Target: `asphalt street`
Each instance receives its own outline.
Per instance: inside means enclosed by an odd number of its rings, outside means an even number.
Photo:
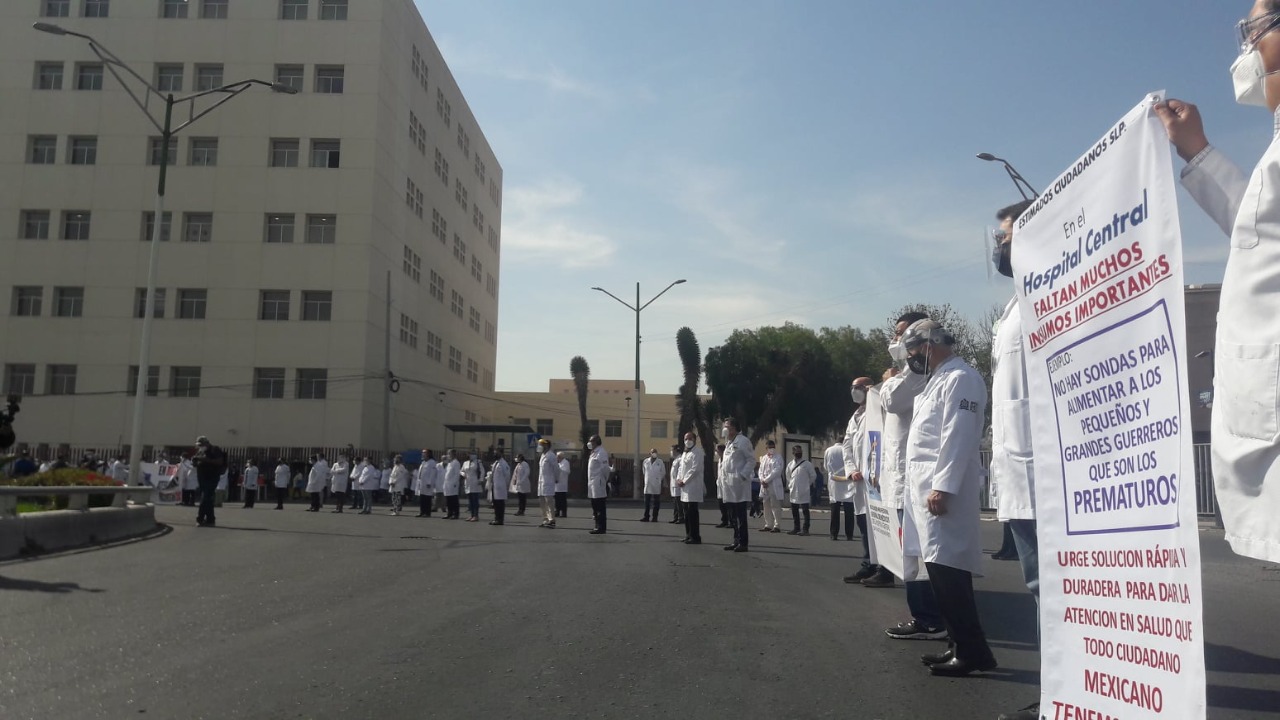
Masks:
[[[749,554],[723,552],[730,530],[711,527],[719,516],[704,510],[703,546],[686,546],[675,524],[638,522],[639,508],[614,504],[607,536],[590,536],[589,509],[575,505],[556,530],[539,529],[536,511],[491,528],[487,509],[479,524],[402,516],[307,513],[299,503],[276,512],[269,503],[248,511],[229,504],[218,512],[218,528],[196,528],[194,508],[160,507],[156,514],[170,531],[149,539],[0,565],[0,718],[694,718],[991,718],[1037,699],[1038,664],[1032,604],[1015,562],[989,561],[987,576],[977,581],[979,605],[1001,669],[979,679],[932,679],[917,657],[943,648],[939,642],[889,640],[882,629],[906,619],[904,590],[845,585],[840,578],[856,568],[861,543],[829,540],[821,513],[809,538],[753,532]],[[1280,598],[1280,568],[1233,556],[1216,530],[1202,530],[1210,718],[1280,718],[1280,630],[1274,612]],[[999,524],[983,523],[989,550],[999,545]]]

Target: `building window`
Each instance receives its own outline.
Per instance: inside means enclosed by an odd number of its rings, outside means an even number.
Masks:
[[[484,214],[479,208],[477,204],[473,204],[473,224],[476,228],[483,236],[484,230]]]
[[[497,229],[491,225],[488,230],[488,242],[489,246],[495,253],[498,252],[498,245],[499,245]]]
[[[439,363],[442,359],[442,338],[428,330],[427,335],[426,353],[429,358]]]
[[[316,66],[315,73],[315,92],[322,94],[342,94],[344,90],[344,66]]]
[[[68,147],[68,163],[75,165],[96,165],[97,137],[70,137]]]
[[[553,419],[548,419],[540,418],[535,420],[535,432],[539,435],[546,437],[554,434],[554,428]]]
[[[195,91],[201,91],[212,90],[220,87],[224,85],[223,76],[223,64],[195,65]]]
[[[430,276],[429,295],[442,303],[444,295],[444,282],[443,277],[431,269]]]
[[[302,321],[330,321],[332,309],[332,291],[302,291]]]
[[[267,214],[265,218],[265,226],[264,243],[292,243],[294,239],[294,231],[295,219],[293,214]]]
[[[281,0],[281,19],[288,20],[306,20],[308,16],[308,10],[309,0]]]
[[[421,206],[422,195],[411,178],[406,178],[406,192],[405,199],[407,207],[414,211],[416,203],[416,213],[418,217],[422,217],[422,204]]]
[[[484,378],[483,387],[490,391],[494,391],[495,381],[495,376],[493,370],[486,368],[484,371]]]
[[[470,140],[469,135],[461,123],[460,124],[458,130],[457,143],[458,147],[463,153],[465,157],[470,158]]]
[[[162,0],[161,5],[161,17],[167,19],[180,19],[188,17],[188,0]]]
[[[466,243],[463,241],[458,233],[454,233],[453,240],[453,255],[458,262],[464,266],[466,265],[467,251]]]
[[[54,317],[79,317],[83,316],[84,294],[84,287],[55,287],[53,292],[54,312]]]
[[[478,282],[480,282],[482,278],[482,264],[475,255],[473,255],[471,265],[471,276]]]
[[[87,211],[63,211],[62,216],[62,231],[61,236],[63,240],[90,240],[91,213]]]
[[[306,242],[310,244],[334,244],[336,240],[336,229],[337,215],[307,215],[307,229]]]
[[[462,183],[460,178],[455,178],[455,199],[463,210],[467,209],[469,201],[468,200],[468,192]]]
[[[434,169],[437,176],[447,188],[448,184],[449,168],[448,161],[437,147],[435,153]]]
[[[474,384],[478,383],[479,379],[479,368],[478,364],[475,360],[468,358],[467,361],[467,369],[466,376],[468,381]]]
[[[310,167],[325,168],[340,168],[340,140],[311,140]]]
[[[200,11],[200,17],[203,19],[226,19],[228,16],[228,0],[201,0]]]
[[[59,62],[42,62],[36,64],[35,90],[58,90],[62,89],[63,77],[63,63]]]
[[[301,92],[304,88],[304,67],[301,65],[276,65],[275,82],[280,85],[288,87],[296,91]]]
[[[438,238],[443,244],[447,235],[447,221],[437,209],[433,208],[432,219],[432,234]]]
[[[195,242],[206,243],[211,241],[213,218],[211,213],[184,213],[183,242]]]
[[[153,397],[158,396],[160,381],[160,367],[153,365],[149,365],[146,391],[146,395]],[[130,366],[127,377],[126,391],[128,396],[135,396],[137,391],[139,368],[138,366]]]
[[[179,289],[177,296],[177,319],[205,319],[207,303],[207,290],[201,289]]]
[[[109,16],[109,0],[84,0],[83,9],[83,16],[89,18],[105,18]]]
[[[171,137],[169,141],[167,155],[165,153],[165,146],[161,137],[150,137],[148,145],[148,165],[158,166],[165,162],[170,165],[176,165],[178,142],[177,138]]]
[[[668,438],[668,421],[651,421],[650,436],[652,438]]]
[[[76,383],[77,365],[49,364],[46,371],[47,395],[74,395],[76,391]]]
[[[451,291],[451,311],[457,318],[462,319],[464,315],[464,304],[462,296],[456,291]]]
[[[420,283],[421,258],[406,245],[404,246],[403,271],[408,276],[416,283]]]
[[[216,166],[218,153],[218,138],[192,138],[189,142],[189,166]]]
[[[70,0],[43,0],[40,14],[44,17],[69,17],[70,9]]]
[[[327,376],[328,370],[324,368],[298,368],[296,379],[296,399],[325,399],[327,395]]]
[[[152,318],[161,319],[165,317],[166,295],[166,289],[158,287],[155,291],[154,302],[152,306]],[[139,319],[144,317],[146,305],[146,288],[137,288],[135,292],[134,317]]]
[[[170,377],[170,397],[200,397],[201,368],[189,366],[176,366],[171,368]]]
[[[143,217],[141,241],[147,242],[151,241],[154,231],[155,217],[154,212],[144,212]],[[167,211],[163,213],[163,217],[160,235],[160,241],[165,242],[170,240],[172,213]]]
[[[442,89],[437,87],[437,112],[447,128],[452,124],[450,119],[451,109],[450,104],[445,97]]]
[[[489,181],[489,194],[495,205],[501,205],[501,195],[500,190],[496,182],[491,178]]]
[[[347,0],[320,0],[320,6],[319,19],[324,20],[347,20]]]
[[[400,316],[400,332],[399,334],[400,342],[407,345],[412,348],[416,349],[418,342],[418,323],[403,313]]]
[[[43,288],[30,286],[14,286],[11,307],[11,315],[21,317],[39,317],[42,313]]]
[[[103,65],[98,63],[79,63],[76,67],[76,89],[81,90],[94,91],[101,90],[103,86]]]
[[[493,275],[486,273],[486,292],[492,297],[496,298],[497,292],[497,282]]]
[[[605,437],[622,437],[622,426],[623,424],[621,420],[605,420]]]
[[[23,239],[46,240],[49,236],[50,211],[44,210],[22,210],[21,215],[19,237]]]
[[[486,167],[480,156],[478,151],[475,160],[475,171],[480,180],[482,187],[486,181]]]
[[[300,144],[297,139],[271,139],[270,144],[270,167],[297,167],[299,162]]]
[[[163,93],[179,93],[183,91],[184,69],[183,64],[157,64],[155,82],[157,90]]]
[[[457,374],[461,374],[462,360],[462,355],[461,351],[450,345],[449,352],[449,359],[448,364],[449,370]]]
[[[28,136],[28,164],[55,164],[57,151],[57,136]]]
[[[35,364],[5,364],[4,393],[25,396],[33,395],[35,391]]]
[[[493,324],[486,320],[485,323],[485,327],[484,336],[486,341],[490,344],[496,344],[496,330]]]
[[[288,321],[290,313],[290,290],[265,290],[260,292],[260,319],[266,321]]]
[[[254,368],[254,391],[253,398],[258,399],[284,399],[285,373],[285,368]]]
[[[469,310],[469,325],[472,330],[478,334],[480,333],[481,327],[481,314],[476,308],[472,307]]]

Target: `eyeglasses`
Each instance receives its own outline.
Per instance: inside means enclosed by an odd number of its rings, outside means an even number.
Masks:
[[[1244,18],[1237,23],[1240,45],[1242,51],[1251,49],[1263,36],[1280,26],[1280,11],[1274,11],[1252,18]]]
[[[1009,232],[1001,228],[993,228],[991,231],[991,237],[995,242],[1000,243],[1004,242],[1009,236]]]

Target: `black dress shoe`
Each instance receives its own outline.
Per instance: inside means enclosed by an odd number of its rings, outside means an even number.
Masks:
[[[964,677],[974,672],[983,672],[991,670],[997,667],[997,662],[993,656],[976,662],[965,661],[958,658],[953,658],[943,663],[934,664],[930,666],[930,673],[936,676],[953,677]]]
[[[594,529],[589,531],[589,534],[596,535],[601,534],[605,534],[605,530],[598,529]]]
[[[729,527],[729,523],[725,523],[721,523],[716,525],[715,527],[718,528],[725,528]]]
[[[729,551],[736,551],[738,547],[738,545],[728,545],[723,548],[724,550]]]
[[[802,531],[799,533],[797,533],[801,536],[808,536],[810,532],[806,531]]]
[[[743,553],[748,552],[748,547],[742,546],[738,546],[734,548],[733,552],[739,553]]]
[[[648,523],[650,521],[648,517],[643,517],[645,518],[640,519],[640,522]]]
[[[489,525],[493,525],[495,526],[505,524],[502,522],[498,521],[494,520],[496,521],[490,521]]]
[[[947,662],[955,658],[953,649],[948,649],[942,652],[921,655],[921,660],[924,665],[930,666]]]
[[[684,544],[690,544],[692,545],[701,544],[701,538],[697,539],[688,539],[684,540]]]
[[[839,537],[835,535],[833,535],[829,538],[833,541],[838,541],[839,539]]]

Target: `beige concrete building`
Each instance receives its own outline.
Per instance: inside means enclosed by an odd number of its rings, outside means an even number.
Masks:
[[[0,187],[0,303],[4,390],[25,396],[16,427],[20,442],[112,447],[129,440],[158,162],[159,136],[85,40],[32,30],[37,20],[91,35],[158,89],[179,95],[251,78],[292,86],[296,96],[253,87],[180,133],[168,173],[166,240],[160,250],[144,445],[189,445],[198,432],[228,446],[415,446],[439,435],[446,413],[482,414],[495,384],[503,171],[412,0],[13,0],[0,3]],[[385,344],[390,334],[390,369],[401,381],[393,400],[389,439],[383,436]],[[391,324],[385,318],[390,273]]]

